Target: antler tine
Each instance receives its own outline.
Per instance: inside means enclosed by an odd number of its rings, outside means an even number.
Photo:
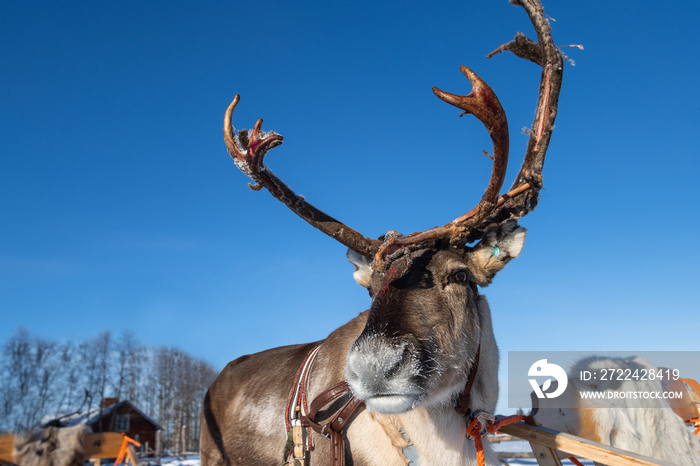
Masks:
[[[463,64],[460,69],[469,80],[473,87],[471,93],[465,96],[459,96],[445,92],[433,86],[433,92],[442,100],[465,111],[465,114],[473,114],[482,122],[490,134],[494,148],[492,174],[487,188],[479,204],[475,209],[480,213],[488,213],[493,207],[504,181],[508,162],[509,140],[508,126],[506,114],[495,93],[479,76]],[[464,222],[464,218],[460,217],[451,223],[455,225]]]
[[[536,31],[538,42],[534,42],[521,33],[517,34],[513,41],[503,45],[487,55],[487,59],[505,50],[509,51],[520,57],[541,65],[542,71],[537,109],[531,130],[525,157],[521,168],[510,190],[522,187],[526,184],[531,185],[532,189],[527,196],[518,197],[508,206],[512,211],[518,210],[517,216],[522,217],[536,207],[538,194],[542,186],[542,173],[545,157],[554,127],[558,106],[558,99],[562,84],[564,65],[563,55],[552,39],[550,26],[539,1],[527,0],[511,0],[511,3],[522,6],[526,11]]]
[[[224,139],[229,153],[237,167],[253,180],[257,184],[249,185],[250,189],[259,190],[264,186],[268,189],[276,187],[274,183],[269,183],[265,186],[263,182],[266,172],[264,160],[267,151],[282,144],[283,140],[282,136],[272,131],[267,134],[261,131],[262,119],[258,119],[254,128],[249,136],[247,129],[242,131],[236,136],[232,123],[232,115],[241,97],[237,93],[225,113],[224,124]]]
[[[522,6],[526,11],[536,31],[538,38],[538,44],[518,32],[513,42],[503,45],[487,56],[489,58],[506,49],[543,67],[539,92],[538,105],[522,167],[509,192],[497,198],[498,192],[502,185],[506,167],[508,139],[505,112],[500,120],[501,107],[490,104],[497,101],[490,88],[466,67],[462,67],[462,71],[472,82],[474,89],[467,97],[454,96],[434,88],[436,95],[445,101],[475,115],[487,127],[494,143],[494,165],[490,183],[478,206],[446,225],[400,238],[390,238],[375,255],[375,267],[380,268],[383,260],[398,250],[414,248],[431,241],[442,241],[449,238],[450,244],[464,244],[478,240],[491,228],[509,218],[519,218],[536,208],[539,191],[542,186],[542,171],[557,112],[558,98],[561,88],[564,64],[563,55],[553,42],[550,25],[538,0],[511,0],[511,3]],[[499,159],[498,149],[505,147],[504,159]],[[483,87],[484,96],[478,104]]]
[[[479,76],[463,64],[460,69],[472,84],[472,90],[466,97],[448,93],[433,86],[433,91],[437,97],[446,102],[465,111],[464,114],[472,114],[484,124],[491,137],[494,148],[492,174],[488,185],[478,205],[468,212],[449,223],[443,226],[401,237],[390,238],[382,247],[375,256],[375,265],[379,266],[383,259],[399,249],[423,244],[430,241],[435,241],[449,238],[451,243],[459,243],[464,235],[485,218],[498,204],[498,194],[504,182],[508,160],[509,142],[509,135],[506,114],[495,93]]]
[[[229,153],[240,170],[254,181],[255,185],[248,185],[255,190],[259,190],[263,187],[300,217],[319,230],[360,254],[370,258],[374,255],[381,245],[381,241],[365,238],[363,235],[316,208],[294,192],[265,166],[264,157],[269,150],[282,144],[283,140],[282,136],[272,131],[266,133],[261,131],[262,119],[258,119],[252,131],[243,130],[236,136],[232,124],[232,114],[240,99],[238,93],[225,112],[224,123],[224,139]]]

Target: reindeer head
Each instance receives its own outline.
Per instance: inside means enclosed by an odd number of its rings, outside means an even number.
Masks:
[[[370,292],[372,303],[365,329],[351,347],[347,357],[346,378],[356,397],[364,400],[369,409],[384,413],[404,412],[427,400],[437,403],[445,402],[462,390],[483,345],[489,345],[489,358],[498,358],[491,327],[490,313],[485,298],[478,293],[478,286],[486,286],[509,260],[520,255],[526,231],[515,222],[536,206],[542,178],[541,173],[554,122],[563,69],[562,55],[551,40],[549,27],[540,8],[523,3],[538,33],[539,45],[519,34],[514,41],[492,53],[507,50],[541,65],[543,69],[538,106],[524,163],[509,192],[499,197],[507,166],[509,140],[506,116],[493,90],[472,71],[464,66],[460,69],[473,85],[471,93],[463,97],[433,88],[434,93],[444,101],[476,116],[486,127],[494,145],[492,175],[484,194],[477,206],[444,226],[403,236],[392,231],[380,239],[370,239],[317,209],[295,193],[269,170],[263,160],[266,152],[282,143],[282,135],[261,132],[262,120],[258,120],[253,130],[235,133],[231,125],[232,113],[240,99],[237,94],[225,114],[224,137],[229,152],[238,167],[255,182],[253,189],[265,188],[307,222],[348,247],[348,258],[355,267],[355,279]]]
[[[387,264],[386,272],[377,272],[364,257],[349,250],[348,257],[356,268],[355,277],[369,291],[372,302],[366,327],[349,351],[346,368],[346,379],[356,397],[364,400],[369,410],[384,413],[404,412],[420,403],[440,404],[448,401],[463,389],[478,351],[483,347],[494,360],[490,368],[497,364],[497,352],[492,334],[490,313],[486,299],[478,294],[478,286],[485,286],[508,261],[521,253],[526,231],[511,220],[491,232],[474,247],[427,247],[402,254]],[[495,402],[497,391],[492,387]]]

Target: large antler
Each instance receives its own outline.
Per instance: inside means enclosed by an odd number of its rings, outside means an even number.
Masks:
[[[253,180],[257,184],[249,185],[251,189],[258,190],[264,187],[275,197],[286,205],[294,212],[311,225],[362,255],[370,257],[376,252],[381,245],[381,241],[366,238],[358,232],[333,218],[306,202],[304,198],[296,194],[283,182],[268,169],[264,163],[264,157],[269,150],[282,144],[283,137],[273,131],[266,133],[261,131],[262,119],[258,119],[253,131],[241,130],[236,137],[232,124],[232,116],[241,96],[236,95],[226,111],[224,122],[224,138],[228,151],[238,168]]]
[[[380,266],[384,259],[397,251],[422,247],[426,242],[447,240],[451,245],[460,245],[476,241],[496,225],[509,218],[520,218],[536,208],[539,190],[542,186],[542,171],[557,112],[558,98],[562,83],[564,59],[562,54],[553,41],[549,24],[539,0],[509,0],[514,4],[522,6],[527,12],[539,38],[537,44],[519,32],[513,41],[503,45],[486,56],[489,58],[505,49],[533,62],[543,67],[539,92],[538,104],[523,164],[509,192],[501,196],[497,196],[504,179],[508,157],[508,130],[505,114],[491,88],[466,67],[462,66],[461,70],[474,86],[472,92],[466,96],[458,96],[433,88],[436,95],[444,101],[475,115],[487,128],[494,144],[494,163],[490,182],[479,204],[474,208],[446,225],[403,237],[390,238],[379,250],[375,256],[375,266]]]
[[[492,89],[471,70],[462,65],[461,70],[472,84],[471,94],[459,96],[433,88],[434,93],[442,100],[476,116],[487,127],[494,146],[492,175],[482,199],[476,207],[446,225],[403,237],[390,235],[385,242],[369,239],[319,210],[297,195],[264,165],[265,152],[283,143],[282,136],[274,132],[265,133],[261,131],[262,120],[258,120],[252,131],[242,130],[237,137],[231,124],[232,114],[239,100],[238,94],[226,111],[224,123],[224,137],[229,153],[242,171],[257,183],[250,188],[258,190],[264,187],[304,220],[358,253],[375,260],[375,267],[381,267],[387,257],[395,253],[423,247],[430,243],[447,243],[451,245],[463,245],[477,240],[496,225],[508,219],[521,217],[535,208],[542,183],[542,168],[554,125],[563,73],[563,56],[551,38],[551,29],[538,0],[509,0],[526,10],[536,30],[538,44],[518,32],[513,42],[503,45],[486,57],[490,57],[506,49],[543,67],[538,104],[523,165],[509,192],[498,197],[506,172],[509,144],[508,127],[505,113]]]

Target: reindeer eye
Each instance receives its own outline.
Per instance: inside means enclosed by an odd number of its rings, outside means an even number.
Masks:
[[[458,271],[451,276],[451,281],[455,283],[461,283],[463,284],[468,282],[469,278],[467,272],[463,271]]]

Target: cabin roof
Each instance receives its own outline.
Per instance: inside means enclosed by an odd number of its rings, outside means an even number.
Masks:
[[[86,424],[91,426],[100,419],[108,416],[116,410],[125,405],[133,410],[150,423],[153,424],[157,431],[163,429],[155,420],[129,401],[123,400],[112,404],[103,409],[96,407],[84,412],[75,413],[67,416],[55,415],[45,416],[42,420],[42,425],[58,418],[66,426],[72,426]]]

